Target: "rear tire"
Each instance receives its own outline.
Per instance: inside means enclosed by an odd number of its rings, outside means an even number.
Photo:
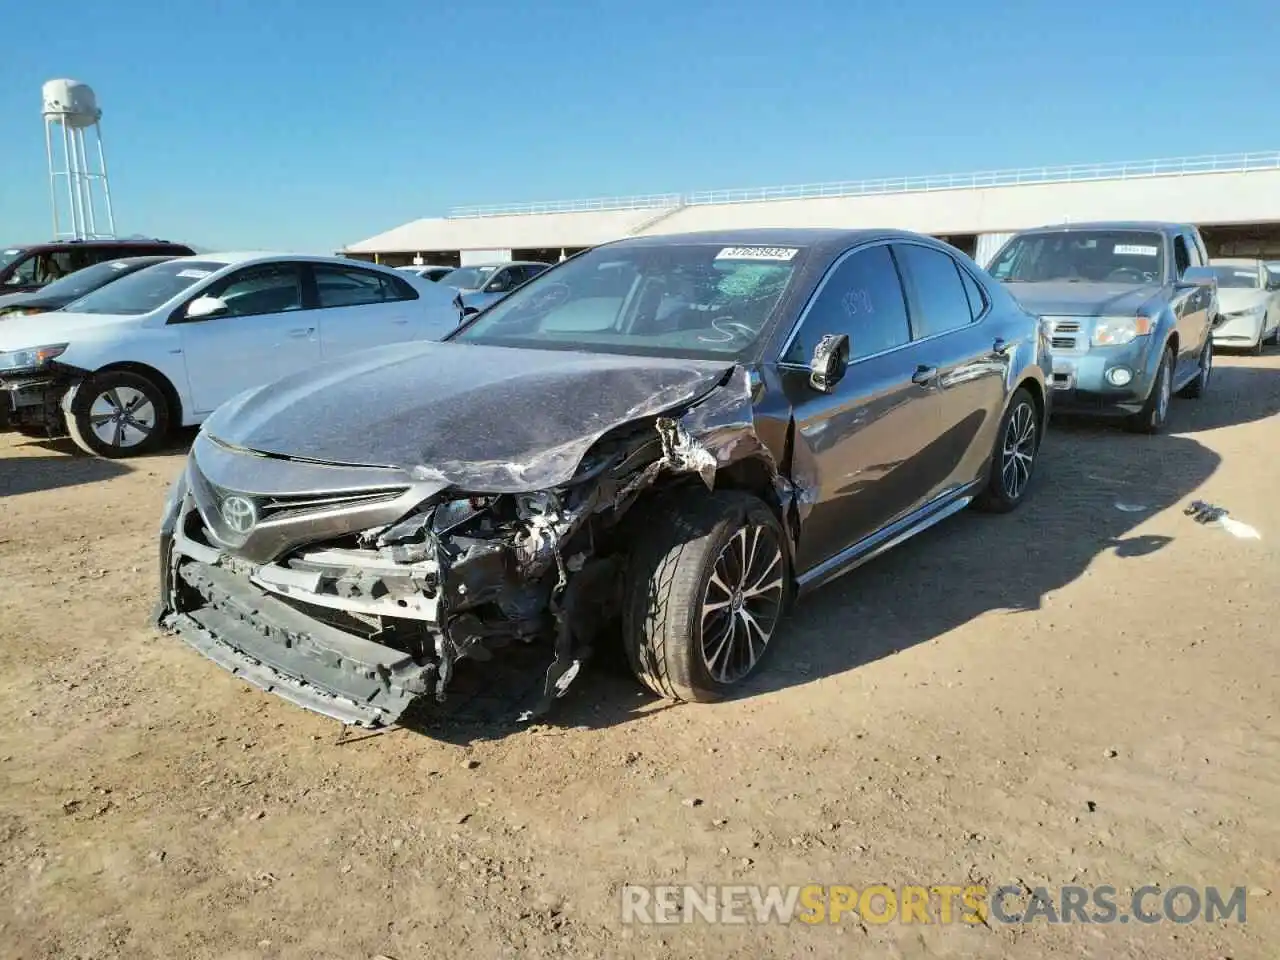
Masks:
[[[1212,372],[1214,354],[1213,342],[1211,337],[1207,339],[1200,358],[1197,376],[1180,391],[1178,395],[1183,398],[1194,399],[1202,397],[1208,389]]]
[[[993,450],[986,486],[975,500],[975,506],[982,511],[992,513],[1007,513],[1017,508],[1025,499],[1030,485],[1042,438],[1043,423],[1033,397],[1025,387],[1020,387],[1013,395],[1002,419]]]
[[[94,375],[75,385],[64,403],[68,431],[75,444],[86,453],[103,458],[118,459],[146,454],[156,449],[168,437],[171,415],[164,391],[150,379],[129,371],[116,370]]]
[[[758,498],[742,491],[687,489],[656,499],[642,516],[637,541],[630,555],[622,630],[624,647],[632,672],[650,691],[673,701],[713,702],[724,698],[757,669],[774,647],[773,639],[790,595],[790,571],[783,530],[770,509]]]
[[[1150,434],[1159,434],[1166,424],[1172,395],[1172,383],[1174,360],[1174,352],[1172,346],[1166,346],[1154,384],[1142,411],[1127,419],[1126,426],[1129,431]]]

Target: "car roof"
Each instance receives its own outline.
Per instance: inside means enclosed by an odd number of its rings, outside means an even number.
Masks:
[[[128,248],[140,246],[175,247],[190,249],[189,245],[174,241],[140,237],[128,239],[76,239],[47,241],[29,244],[16,244],[5,247],[5,249],[19,249],[30,252],[39,252],[88,247],[103,249],[115,247]]]
[[[927,240],[944,247],[943,242],[929,236],[899,229],[877,228],[857,228],[798,227],[794,228],[765,228],[727,229],[641,236],[622,239],[602,246],[608,248],[648,247],[681,244],[706,244],[727,246],[776,246],[809,248],[821,256],[829,256],[843,251],[856,244],[877,240]]]
[[[1018,231],[1022,234],[1031,233],[1083,231],[1087,230],[1126,230],[1172,233],[1194,229],[1194,225],[1173,222],[1153,221],[1089,221],[1047,225]]]
[[[335,256],[304,254],[275,251],[253,250],[241,250],[239,251],[216,251],[174,258],[177,261],[199,262],[220,264],[224,266],[245,265],[252,263],[281,261],[304,262],[363,268],[395,274],[396,268],[361,260]]]
[[[533,265],[548,266],[551,265],[543,261],[515,260],[508,261],[496,261],[466,264],[460,267],[448,268],[451,269],[463,269],[481,267],[488,267],[497,268],[509,266]],[[436,265],[426,265],[429,266],[438,266]],[[424,265],[423,269],[428,268]]]

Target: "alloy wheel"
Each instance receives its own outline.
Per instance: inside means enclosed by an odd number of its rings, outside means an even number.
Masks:
[[[88,419],[93,432],[102,443],[121,449],[137,446],[150,437],[156,426],[157,414],[153,403],[141,390],[127,386],[109,388],[97,396],[90,407]]]
[[[717,683],[730,684],[748,675],[764,653],[779,620],[783,607],[785,565],[781,544],[773,530],[766,526],[753,524],[740,528],[725,545],[716,559],[704,594],[701,613],[701,651],[704,667]]]
[[[1029,403],[1022,402],[1012,411],[1005,429],[1001,467],[1002,482],[1005,494],[1011,500],[1016,501],[1021,497],[1031,476],[1036,450],[1036,420],[1034,411]]]
[[[1159,391],[1156,411],[1157,423],[1163,424],[1167,418],[1172,395],[1172,373],[1170,365],[1166,363],[1161,369],[1160,380],[1158,387]]]

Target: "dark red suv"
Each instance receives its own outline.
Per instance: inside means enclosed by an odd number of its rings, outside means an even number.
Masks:
[[[144,256],[188,256],[197,252],[188,246],[163,240],[138,238],[113,240],[65,240],[0,248],[0,294],[29,292],[86,267],[108,260]]]

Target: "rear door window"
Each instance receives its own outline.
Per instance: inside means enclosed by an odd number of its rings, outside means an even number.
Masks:
[[[962,272],[953,257],[939,250],[915,244],[896,244],[892,249],[902,270],[909,301],[912,333],[916,340],[934,336],[967,326],[974,318],[972,303],[962,278]]]

